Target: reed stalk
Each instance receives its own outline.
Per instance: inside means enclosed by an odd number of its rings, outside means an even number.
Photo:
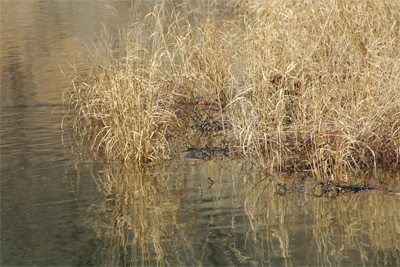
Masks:
[[[85,122],[92,149],[105,158],[150,162],[169,158],[174,153],[190,148],[225,146],[243,156],[255,159],[268,170],[297,169],[312,168],[316,179],[342,179],[345,171],[400,164],[400,1],[330,1],[326,0],[310,1],[253,0],[229,2],[229,13],[217,13],[219,6],[214,4],[205,14],[185,3],[169,9],[159,5],[141,21],[132,22],[128,28],[122,31],[115,42],[105,41],[95,49],[90,70],[86,74],[78,73],[73,77],[69,93],[70,104],[79,119]]]

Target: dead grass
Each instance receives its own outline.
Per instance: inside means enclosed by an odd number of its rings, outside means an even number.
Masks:
[[[344,177],[344,171],[366,167],[373,168],[400,163],[400,1],[279,1],[250,0],[229,2],[229,14],[218,13],[218,5],[212,5],[206,14],[186,4],[169,8],[158,6],[141,21],[132,22],[129,28],[122,30],[116,42],[106,41],[93,51],[92,68],[85,74],[78,73],[73,77],[69,91],[69,102],[76,119],[84,123],[75,129],[82,133],[83,129],[93,151],[108,159],[119,159],[146,162],[165,159],[182,150],[195,147],[222,147],[257,160],[261,165],[270,170],[293,168],[297,169],[312,168],[317,179]]]

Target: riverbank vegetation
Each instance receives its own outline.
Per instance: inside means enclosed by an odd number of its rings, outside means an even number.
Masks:
[[[333,1],[323,0],[313,1],[247,0],[221,4],[211,3],[207,7],[193,8],[190,4],[170,5],[158,5],[142,19],[134,14],[128,27],[121,29],[118,38],[113,39],[106,33],[98,39],[102,41],[92,49],[91,68],[85,73],[76,72],[66,95],[68,99],[76,135],[88,141],[92,151],[100,158],[151,162],[178,157],[182,151],[202,150],[212,156],[218,154],[249,157],[270,171],[290,169],[312,169],[316,179],[345,179],[344,171],[400,165],[400,1]]]

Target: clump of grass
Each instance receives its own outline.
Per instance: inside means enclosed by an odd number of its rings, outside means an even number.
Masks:
[[[142,31],[140,25],[133,28],[120,32],[120,47],[114,48],[112,42],[108,40],[107,36],[103,36],[104,42],[96,47],[93,52],[92,67],[84,77],[77,74],[72,80],[70,94],[70,100],[79,121],[83,118],[84,122],[77,130],[81,132],[84,128],[91,145],[91,149],[107,159],[116,159],[133,160],[141,162],[146,162],[167,157],[169,152],[168,128],[178,127],[173,113],[168,112],[166,101],[169,97],[170,91],[164,90],[163,81],[159,76],[159,67],[162,63],[163,55],[158,56],[156,51],[151,54],[142,43],[141,39],[149,39]],[[119,58],[114,58],[116,53]]]
[[[240,128],[245,130],[243,136],[247,148],[252,146],[267,164],[283,167],[305,164],[311,166],[319,178],[330,172],[341,174],[344,169],[366,166],[375,168],[377,164],[399,163],[400,123],[400,38],[400,2],[386,1],[380,2],[360,1],[248,1],[240,8],[246,15],[247,25],[244,53],[246,60],[244,64],[247,71],[246,79],[251,82],[248,106],[250,116],[238,115]]]
[[[128,29],[121,31],[117,42],[108,42],[96,51],[92,69],[82,78],[78,72],[73,80],[70,92],[70,104],[89,130],[92,149],[111,159],[119,158],[146,162],[168,158],[172,153],[190,147],[225,146],[243,155],[258,159],[259,163],[270,170],[292,168],[312,168],[317,178],[327,178],[326,173],[340,178],[345,170],[400,163],[400,1],[278,1],[253,0],[230,3],[230,14],[218,14],[218,6],[213,6],[204,14],[188,5],[176,6],[171,9],[158,6],[144,20],[132,23]]]

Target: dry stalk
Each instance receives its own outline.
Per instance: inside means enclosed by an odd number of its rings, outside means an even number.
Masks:
[[[297,169],[312,168],[317,179],[340,179],[346,170],[399,164],[400,152],[400,1],[278,1],[239,1],[231,6],[231,14],[215,17],[213,12],[199,16],[200,11],[184,5],[168,10],[159,5],[142,21],[131,23],[129,29],[121,32],[117,43],[106,41],[94,51],[93,66],[85,77],[78,73],[73,77],[70,92],[70,101],[80,121],[87,124],[85,132],[91,141],[92,150],[99,152],[106,158],[148,162],[167,158],[177,150],[193,147],[228,145],[243,155],[257,158],[262,166],[271,170],[293,168]]]

